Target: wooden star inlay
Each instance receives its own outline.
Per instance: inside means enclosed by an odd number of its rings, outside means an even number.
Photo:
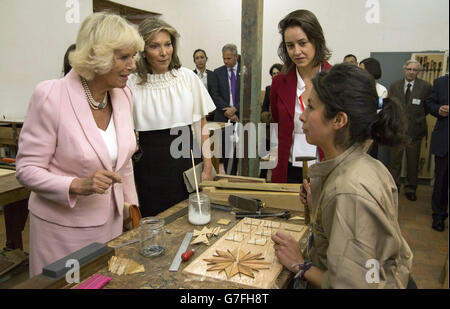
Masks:
[[[228,279],[233,277],[238,274],[242,274],[254,279],[255,277],[253,272],[257,272],[263,269],[269,269],[270,263],[263,261],[262,253],[252,254],[251,252],[245,253],[242,250],[234,249],[233,252],[216,250],[216,255],[213,256],[213,258],[205,259],[203,260],[209,263],[206,265],[213,265],[206,270],[209,271],[217,271],[221,272],[224,271]]]

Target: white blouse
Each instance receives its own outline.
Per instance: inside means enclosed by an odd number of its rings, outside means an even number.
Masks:
[[[291,162],[293,166],[302,167],[302,162],[295,161],[295,158],[301,156],[317,157],[317,146],[309,144],[306,140],[306,136],[303,131],[302,126],[302,122],[300,121],[300,117],[303,112],[300,101],[299,97],[304,93],[306,89],[306,85],[302,78],[297,69],[296,68],[297,80],[297,89],[296,94],[294,120],[294,129],[292,135],[292,142],[290,151],[289,162]],[[315,161],[308,161],[308,167],[316,162]],[[304,108],[306,109],[307,102],[303,102],[304,104]]]
[[[197,75],[192,70],[183,67],[161,74],[148,74],[148,79],[146,84],[138,86],[139,78],[136,74],[129,75],[128,85],[133,92],[134,102],[133,113],[135,130],[140,131],[161,130],[181,126],[189,125],[200,120],[216,108],[207,90]]]
[[[117,159],[118,153],[118,147],[116,131],[114,122],[113,117],[113,115],[111,115],[110,121],[106,130],[104,132],[102,129],[98,128],[99,131],[106,145],[111,159],[112,165],[114,167],[115,167]]]

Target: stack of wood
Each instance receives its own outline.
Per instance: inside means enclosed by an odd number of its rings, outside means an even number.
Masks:
[[[213,181],[205,181],[199,184],[204,193],[208,194],[211,202],[224,205],[229,205],[228,200],[229,195],[243,196],[261,200],[267,208],[272,208],[289,210],[299,212],[304,212],[304,207],[299,198],[301,184],[288,184],[266,183],[265,179],[240,176],[234,176],[218,174]]]
[[[112,256],[110,260],[108,262],[108,270],[113,273],[119,275],[125,275],[138,273],[143,272],[145,272],[145,269],[143,265],[141,265],[130,259],[114,256]]]

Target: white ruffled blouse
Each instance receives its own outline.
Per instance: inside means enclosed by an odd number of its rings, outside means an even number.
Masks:
[[[175,127],[189,125],[200,120],[216,108],[208,92],[197,75],[192,70],[182,67],[162,74],[148,74],[148,79],[146,84],[142,85],[138,85],[139,79],[138,75],[134,74],[130,75],[127,83],[133,93],[134,100],[133,113],[135,130],[140,131],[146,131],[167,129]]]

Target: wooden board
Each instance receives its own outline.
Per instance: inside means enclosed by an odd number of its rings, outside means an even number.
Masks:
[[[228,189],[248,190],[267,191],[280,192],[284,192],[299,193],[301,184],[290,184],[268,183],[240,183],[217,181],[204,181],[199,184],[200,187],[212,187]]]
[[[233,283],[240,287],[246,288],[269,289],[273,287],[275,282],[283,267],[278,261],[273,248],[273,242],[270,238],[270,236],[266,236],[266,241],[264,245],[248,244],[249,239],[262,237],[258,233],[268,234],[273,234],[280,230],[291,235],[298,241],[301,239],[307,230],[306,226],[282,222],[278,222],[267,220],[244,218],[231,229],[227,232],[213,245],[205,251],[193,261],[183,270],[183,274],[187,275],[190,279],[208,280],[217,281],[224,281],[228,283]],[[204,259],[214,258],[213,257],[217,250],[226,251],[232,251],[236,249],[241,250],[245,253],[251,252],[253,254],[262,253],[265,262],[269,262],[268,269],[263,269],[253,273],[256,278],[253,278],[240,274],[234,276],[228,279],[225,272],[211,271],[206,270],[210,267]],[[233,235],[242,235],[242,240],[238,241],[226,240]],[[277,228],[269,226],[274,224],[280,226]],[[250,227],[250,232],[236,232],[239,231],[247,231]],[[297,231],[286,229],[296,229]]]
[[[4,168],[0,169],[0,177],[3,176],[9,175],[10,174],[14,174],[15,172],[15,170],[7,169],[2,169]]]
[[[16,178],[14,172],[13,174],[5,175],[0,177],[0,206],[4,206],[28,198],[30,191],[18,182]]]
[[[224,174],[218,174],[214,177],[216,181],[217,180],[226,180],[230,182],[236,182],[243,183],[241,182],[248,183],[266,183],[266,180],[262,178],[249,177],[243,176],[236,176]]]
[[[261,191],[249,190],[232,190],[220,189],[213,187],[203,187],[203,192],[209,195],[211,203],[214,203],[228,205],[228,198],[230,194],[235,195],[242,196],[259,199],[264,202],[266,208],[274,208],[281,209],[290,210],[298,212],[304,212],[304,207],[300,200],[298,193],[284,192]]]

